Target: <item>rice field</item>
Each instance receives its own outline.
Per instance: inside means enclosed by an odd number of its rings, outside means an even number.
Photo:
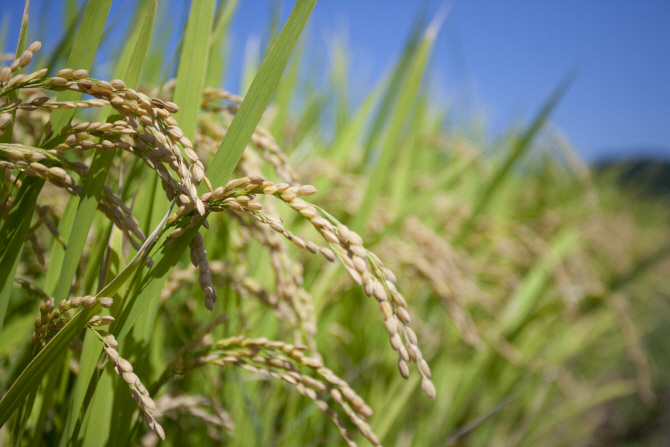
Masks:
[[[664,434],[649,421],[668,413],[667,341],[670,238],[666,200],[647,197],[617,182],[615,173],[590,170],[550,123],[552,110],[569,89],[571,78],[559,84],[532,121],[489,142],[476,129],[447,126],[448,108],[431,93],[430,57],[441,19],[416,24],[397,63],[363,97],[351,102],[345,46],[332,53],[325,85],[308,58],[306,25],[316,0],[297,0],[288,21],[269,30],[262,60],[231,61],[226,44],[237,1],[193,0],[185,28],[175,30],[158,0],[140,0],[126,14],[130,29],[106,68],[96,66],[110,23],[111,0],[89,0],[80,8],[71,1],[55,51],[44,52],[27,5],[16,50],[3,56],[0,83],[0,439],[3,445],[143,445],[375,445],[411,446],[665,445]],[[222,89],[223,74],[239,66],[247,86],[241,93]],[[179,35],[179,46],[171,55],[162,34],[168,28]],[[631,436],[641,423],[645,436]]]

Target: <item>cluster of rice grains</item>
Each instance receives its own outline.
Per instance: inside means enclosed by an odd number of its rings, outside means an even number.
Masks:
[[[409,373],[407,362],[416,362],[423,377],[422,388],[427,396],[435,398],[435,389],[432,383],[430,370],[418,347],[416,335],[410,327],[410,317],[405,300],[395,287],[396,281],[395,275],[383,265],[382,261],[373,253],[364,248],[361,237],[324,212],[328,218],[322,217],[316,208],[299,197],[313,195],[317,190],[311,185],[291,186],[286,183],[273,183],[259,176],[254,176],[230,180],[226,185],[204,194],[200,199],[204,205],[206,212],[229,210],[238,213],[249,213],[259,222],[264,223],[298,247],[314,254],[320,253],[325,259],[331,262],[339,259],[355,282],[362,285],[366,294],[377,299],[393,349],[399,353],[399,370],[406,379]],[[307,218],[328,244],[329,247],[321,247],[311,241],[306,241],[285,229],[280,218],[275,215],[264,213],[261,205],[254,200],[258,194],[276,197]],[[168,218],[168,223],[187,222],[186,226],[171,231],[170,238],[176,238],[182,235],[187,227],[199,216],[188,216],[186,207],[181,208]],[[191,256],[195,266],[201,264],[204,249],[199,248],[197,256]],[[203,273],[201,268],[201,287]]]
[[[67,160],[63,151],[59,149],[53,149],[49,150],[16,144],[0,144],[0,167],[5,169],[5,181],[16,184],[17,188],[21,186],[22,182],[10,173],[12,169],[19,170],[25,175],[39,177],[62,189],[73,196],[80,196],[83,190],[83,184],[76,184],[73,177],[69,175],[67,170],[75,172],[84,178],[88,173],[88,168],[83,162],[71,162]],[[98,207],[121,231],[135,249],[139,249],[140,243],[144,241],[145,237],[130,209],[124,203],[121,197],[110,188],[104,185]],[[32,227],[28,237],[39,257],[41,252],[34,246],[37,242],[30,238],[34,236],[34,229]],[[45,213],[50,209],[47,205],[40,213],[40,223],[46,221]],[[57,230],[52,226],[46,226],[55,236],[58,236]],[[49,167],[39,161],[45,161],[60,164]],[[11,203],[5,209],[5,213],[11,208]]]
[[[128,384],[130,395],[143,412],[145,422],[160,438],[165,439],[164,429],[154,418],[151,413],[157,408],[147,390],[133,371],[132,365],[126,360],[120,357],[117,350],[119,346],[113,335],[97,328],[111,324],[115,319],[110,315],[94,315],[85,326],[92,330],[104,345],[105,353],[109,361],[114,367],[114,371]],[[36,319],[34,324],[35,328],[31,341],[34,346],[33,357],[70,321],[69,311],[83,306],[89,308],[97,304],[104,308],[111,308],[114,299],[107,297],[84,296],[61,301],[56,309],[53,300],[48,300],[40,306],[40,315]]]
[[[272,307],[278,316],[293,325],[296,318],[300,321],[311,349],[311,358],[288,344],[283,353],[300,352],[300,360],[321,362],[312,340],[316,325],[309,294],[301,288],[302,282],[301,270],[284,265],[284,271],[289,270],[293,274],[283,275],[281,265],[288,260],[284,246],[276,236],[281,236],[296,247],[322,256],[329,262],[340,261],[354,281],[362,285],[366,295],[376,297],[393,349],[399,353],[399,371],[405,379],[409,374],[408,362],[416,362],[423,378],[422,387],[426,395],[434,399],[436,391],[431,379],[430,369],[418,346],[416,334],[409,326],[410,318],[406,302],[396,288],[396,278],[375,254],[365,249],[361,237],[328,214],[301,198],[315,194],[316,190],[312,185],[299,185],[297,175],[288,165],[286,158],[268,133],[259,127],[252,137],[253,147],[258,150],[260,157],[247,148],[237,168],[237,173],[244,175],[200,196],[207,213],[227,210],[241,222],[241,238],[237,238],[239,244],[244,246],[246,238],[254,238],[269,249],[271,262],[277,282],[274,293],[268,292],[257,281],[246,275],[243,262],[226,270],[233,271],[231,285],[242,297],[255,297]],[[192,361],[196,363],[233,364],[254,372],[272,374],[260,366],[269,364],[257,355],[258,346],[249,350],[253,342],[240,336],[220,343],[245,341],[247,349],[225,354],[214,352]],[[282,220],[274,210],[272,202],[262,198],[273,198],[286,204],[306,218],[325,240],[323,245],[302,238],[285,228]],[[330,415],[349,444],[354,445],[335,410],[320,402],[318,392],[330,392],[330,387],[319,385],[314,389],[301,390],[301,382],[297,377],[275,372],[273,377],[295,385],[301,393],[313,399],[321,409]],[[201,120],[200,132],[196,136],[196,147],[200,147],[199,143],[216,148],[225,134],[226,128],[205,115]],[[170,238],[178,238],[201,217],[183,205],[167,219],[169,224],[175,224],[179,227],[171,232]],[[344,412],[364,436],[376,446],[379,442],[365,421],[368,414],[348,411]],[[197,235],[191,242],[193,265],[201,267],[200,283],[207,294],[212,285],[203,283],[201,238]],[[263,162],[270,164],[282,182],[276,184],[260,175]],[[215,108],[207,97],[204,102],[209,110],[234,114],[237,105]],[[225,92],[211,90],[208,95],[237,102]],[[335,388],[333,399],[338,405],[343,400]],[[215,268],[215,261],[204,270]],[[275,361],[287,367],[287,361]],[[301,338],[295,336],[297,346]],[[293,284],[289,278],[298,278]],[[338,384],[347,384],[339,379]],[[244,250],[233,250],[240,254]],[[292,293],[285,293],[286,287]]]
[[[355,446],[351,433],[335,408],[340,408],[363,436],[376,446],[381,445],[379,440],[367,422],[367,418],[373,414],[372,410],[350,386],[350,385],[325,366],[321,360],[305,354],[307,347],[290,344],[280,341],[271,341],[264,337],[250,338],[240,335],[223,339],[213,343],[207,341],[212,329],[225,320],[225,315],[221,315],[177,354],[175,361],[167,368],[157,383],[158,387],[170,380],[175,374],[181,374],[206,365],[214,365],[219,367],[234,366],[256,374],[265,379],[276,379],[294,387],[301,394],[311,399],[319,409],[328,415],[340,431],[348,445]],[[306,374],[300,370],[312,371],[313,375]]]
[[[204,215],[204,209],[197,195],[197,185],[204,180],[207,186],[211,187],[204,173],[204,166],[192,148],[192,144],[183,134],[172,114],[178,112],[178,107],[172,103],[153,98],[129,88],[120,80],[106,81],[90,79],[86,70],[62,69],[52,78],[45,78],[46,68],[25,76],[20,74],[10,78],[11,71],[25,66],[30,60],[25,53],[10,66],[3,68],[0,77],[0,98],[16,90],[30,94],[36,89],[57,91],[70,90],[88,94],[97,99],[68,102],[57,102],[43,95],[26,104],[19,97],[0,107],[0,124],[6,127],[12,120],[12,111],[18,108],[24,112],[111,106],[123,119],[112,122],[83,122],[66,126],[55,139],[62,142],[52,149],[47,149],[17,144],[3,144],[0,148],[0,159],[1,167],[20,170],[24,175],[41,177],[75,195],[81,194],[82,188],[67,171],[73,171],[83,178],[88,174],[88,167],[82,162],[69,162],[65,155],[68,150],[85,151],[90,149],[105,150],[114,150],[118,148],[140,158],[161,177],[163,187],[169,200],[178,197],[181,204],[192,202],[195,209]],[[123,203],[109,188],[105,188],[99,207],[122,231],[136,250],[145,238],[130,210]],[[51,122],[47,122],[43,129],[46,139],[52,136]],[[39,42],[29,46],[33,53],[39,49]],[[182,157],[180,145],[191,163]]]
[[[118,342],[114,339],[113,335],[93,330],[103,344],[106,357],[113,366],[114,370],[128,385],[130,394],[132,398],[141,410],[145,422],[161,439],[165,439],[164,429],[156,420],[153,413],[157,408],[147,389],[141,382],[139,378],[133,371],[133,367],[129,361],[121,357],[117,350],[119,346]]]
[[[202,235],[196,232],[189,245],[192,264],[199,270],[199,284],[205,295],[205,308],[213,310],[217,297],[211,275],[226,276],[230,285],[242,298],[255,297],[272,308],[277,316],[294,326],[294,344],[239,336],[214,343],[207,354],[191,361],[191,367],[201,364],[232,365],[289,383],[331,417],[349,445],[355,444],[336,410],[327,402],[332,401],[374,446],[380,443],[365,420],[373,412],[346,382],[324,367],[315,342],[317,323],[311,296],[303,287],[302,266],[288,256],[288,243],[333,262],[338,260],[364,292],[377,300],[392,347],[398,353],[400,374],[406,379],[409,374],[408,362],[416,363],[422,378],[422,389],[429,398],[436,398],[429,367],[418,346],[417,337],[411,327],[406,301],[396,288],[396,277],[376,255],[365,248],[361,237],[324,211],[300,198],[317,193],[313,186],[300,184],[298,176],[268,131],[257,127],[237,167],[240,177],[214,189],[205,175],[205,168],[191,142],[186,138],[172,115],[178,111],[178,106],[166,99],[153,98],[129,88],[120,79],[109,82],[90,78],[86,70],[62,69],[55,77],[45,78],[46,68],[27,75],[11,73],[28,65],[40,45],[37,41],[8,67],[0,70],[0,98],[15,92],[17,98],[0,105],[0,132],[13,124],[20,115],[35,114],[44,125],[21,144],[0,144],[0,167],[8,169],[2,181],[20,184],[21,180],[9,173],[15,169],[27,176],[39,177],[73,195],[80,195],[84,187],[70,175],[75,172],[82,182],[90,169],[85,163],[71,160],[91,149],[112,150],[138,157],[159,176],[168,201],[176,200],[179,208],[167,220],[168,245],[199,223],[208,228],[207,215],[212,212],[225,212],[241,224],[236,244],[243,249],[252,238],[268,248],[276,282],[274,291],[267,291],[247,273],[241,249],[237,265],[208,260]],[[210,113],[201,115],[195,146],[203,154],[217,149],[242,99],[223,90],[207,89],[203,95],[202,109]],[[112,316],[93,317],[87,326],[98,335],[115,370],[129,385],[130,393],[143,412],[146,423],[163,439],[163,430],[152,415],[156,406],[126,360],[119,357],[114,337],[94,328],[113,322]],[[62,301],[56,310],[50,300],[42,306],[33,337],[36,353],[68,322],[67,311],[81,305],[92,306],[97,302],[93,296]],[[98,208],[117,226],[136,249],[145,238],[130,210],[119,196],[105,186]],[[110,105],[121,118],[111,122],[73,122],[54,135],[49,118],[51,110],[99,107]],[[300,237],[286,229],[271,200],[261,201],[257,198],[273,198],[285,204],[308,220],[325,242],[321,244]],[[46,91],[69,90],[88,94],[95,99],[59,102],[42,94]],[[172,290],[191,277],[194,269],[176,272],[165,287]],[[269,165],[281,181],[276,183],[261,176],[263,165]],[[57,233],[46,217],[47,208],[38,206],[41,219],[57,238]],[[310,369],[319,379],[299,372],[298,366]],[[203,181],[209,191],[200,196],[196,188]],[[111,298],[97,299],[103,307],[110,307]],[[28,238],[38,247],[32,228]],[[10,196],[4,211],[13,204]],[[303,346],[303,334],[309,347]]]
[[[311,399],[321,411],[329,415],[349,446],[355,446],[352,436],[338,413],[333,407],[338,406],[347,416],[366,439],[376,446],[382,445],[367,422],[367,418],[372,415],[372,410],[354,390],[347,383],[323,365],[321,361],[305,355],[303,351],[307,348],[262,338],[249,339],[241,335],[217,341],[211,353],[199,359],[195,359],[194,363],[206,363],[221,366],[233,365],[265,377],[280,380],[296,388],[299,393]],[[315,372],[318,378],[300,372],[299,366]]]
[[[107,297],[96,298],[91,296],[77,297],[70,300],[62,300],[56,309],[53,300],[48,300],[40,306],[40,316],[37,317],[34,324],[35,330],[31,339],[33,346],[35,355],[65,326],[70,319],[69,312],[70,309],[75,309],[81,306],[87,307],[91,307],[98,303],[105,308],[109,308],[112,304],[112,299]],[[110,316],[95,316],[86,324],[90,327],[105,326],[113,322],[114,318]]]

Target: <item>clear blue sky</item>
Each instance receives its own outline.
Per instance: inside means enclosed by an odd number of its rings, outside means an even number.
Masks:
[[[491,135],[532,116],[564,75],[575,68],[579,76],[551,118],[553,123],[562,129],[584,158],[591,161],[641,150],[670,159],[670,0],[455,0],[451,2],[428,1],[429,15],[434,15],[441,6],[452,6],[436,43],[432,68],[439,78],[447,98],[456,103],[456,110],[484,112]],[[400,0],[318,0],[311,20],[311,34],[326,50],[333,33],[348,35],[352,54],[352,79],[375,79],[399,54],[417,10],[427,2]],[[248,36],[262,34],[268,23],[272,2],[268,0],[242,0],[233,21],[235,54],[241,54]],[[0,0],[0,10],[10,20],[8,48],[14,46],[20,23],[22,2],[18,0]],[[168,2],[177,16],[183,9],[181,0],[159,0],[159,4]],[[111,17],[131,0],[116,0],[112,7]],[[282,21],[288,16],[293,2],[283,1]],[[31,7],[34,15],[47,0],[32,0]],[[53,1],[51,9],[56,17],[61,15],[61,1]]]

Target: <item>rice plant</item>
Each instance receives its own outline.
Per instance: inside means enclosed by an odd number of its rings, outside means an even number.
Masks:
[[[416,25],[397,64],[352,111],[347,97],[345,48],[335,53],[330,84],[317,86],[299,38],[316,0],[298,0],[280,33],[267,32],[271,43],[261,64],[248,59],[245,71],[258,67],[243,97],[220,87],[227,60],[221,57],[236,2],[193,1],[173,65],[152,62],[169,60],[166,47],[154,38],[166,19],[157,0],[140,1],[132,12],[131,28],[115,59],[112,78],[99,80],[93,58],[104,40],[111,0],[91,0],[67,16],[81,19],[54,54],[40,57],[41,42],[27,43],[31,20],[27,4],[16,54],[0,71],[0,148],[2,225],[0,229],[0,387],[0,439],[13,445],[134,445],[220,443],[231,445],[457,445],[564,445],[593,441],[606,402],[636,393],[645,405],[654,405],[654,371],[640,337],[667,311],[657,293],[666,286],[668,234],[659,223],[668,218],[664,207],[625,196],[610,180],[594,178],[546,122],[570,81],[560,85],[528,128],[512,132],[487,152],[475,134],[445,126],[445,107],[431,97],[428,60],[442,18]]]

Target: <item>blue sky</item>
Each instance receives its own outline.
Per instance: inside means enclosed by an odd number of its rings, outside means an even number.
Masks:
[[[373,81],[399,55],[417,10],[427,2],[430,16],[443,7],[450,7],[450,12],[439,34],[434,51],[432,69],[456,115],[465,122],[474,113],[485,118],[490,137],[533,116],[564,75],[577,69],[578,77],[552,117],[553,124],[561,129],[587,161],[632,154],[633,150],[670,159],[670,0],[456,0],[452,2],[384,0],[318,0],[310,25],[316,43],[326,49],[333,34],[347,36],[352,53],[352,80],[356,82]],[[241,0],[233,22],[234,54],[242,54],[248,37],[263,34],[270,16],[272,0]],[[0,0],[0,9],[10,20],[9,48],[15,44],[22,8],[20,0]],[[123,7],[133,0],[115,0],[110,17]],[[183,10],[180,0],[168,0],[176,14]],[[282,2],[282,21],[288,16],[292,3]],[[32,0],[31,9],[34,15],[46,1]],[[52,2],[53,15],[60,15],[60,2]]]

